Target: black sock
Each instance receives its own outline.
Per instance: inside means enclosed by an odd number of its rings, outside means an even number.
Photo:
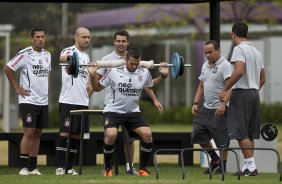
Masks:
[[[224,171],[226,171],[226,166],[227,160],[223,160],[223,163]]]
[[[67,146],[67,142],[68,138],[63,137],[59,135],[57,141],[56,151],[57,159],[57,168],[64,168],[65,166],[66,154]]]
[[[208,152],[208,153],[212,161],[215,161],[219,159],[219,157],[215,151],[216,150],[211,150],[209,151]]]
[[[20,154],[20,167],[23,168],[23,167],[28,168],[29,160],[29,154]]]
[[[69,162],[67,166],[67,170],[72,169],[74,160],[74,157],[77,152],[77,151],[80,141],[79,139],[73,139],[72,137],[71,142],[70,149],[70,153]]]
[[[37,156],[30,156],[29,159],[29,171],[32,171],[37,168]]]
[[[141,140],[141,144],[140,151],[141,149],[140,162],[140,166],[139,168],[143,170],[146,169],[147,163],[149,159],[150,155],[152,151],[153,144],[152,142],[150,143],[146,143],[142,141]]]
[[[111,166],[111,161],[114,150],[114,145],[108,145],[104,143],[104,150],[103,148],[104,152],[104,167],[108,169],[109,169],[113,168]]]

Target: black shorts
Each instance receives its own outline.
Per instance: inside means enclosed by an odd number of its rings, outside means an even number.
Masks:
[[[75,105],[69,104],[59,103],[59,107],[60,123],[60,132],[69,132],[70,118],[70,112],[71,110],[75,110],[88,109],[88,106]],[[73,116],[72,117],[72,133],[76,134],[80,134],[81,124],[81,116],[77,115]],[[84,132],[89,132],[89,119],[86,115],[84,127]]]
[[[231,139],[259,139],[260,137],[260,101],[259,94],[258,90],[252,89],[233,89],[232,92],[230,99],[229,106],[230,104],[229,110],[228,125],[229,135]]]
[[[145,120],[141,113],[139,112],[126,113],[122,114],[111,112],[106,112],[103,114],[104,118],[104,129],[110,128],[114,127],[119,128],[120,125],[123,124],[127,130],[130,138],[131,138],[130,142],[132,142],[137,135],[133,130],[140,127],[149,127],[149,125]]]
[[[218,118],[214,116],[216,109],[207,109],[206,107],[202,106],[199,110],[198,114],[194,117],[193,122],[193,129],[191,137],[192,139],[192,143],[203,144],[207,144],[212,139],[214,139],[215,145],[216,143],[217,148],[225,148],[229,147],[230,139],[229,140],[228,129],[228,124],[227,120],[228,114],[228,107],[226,107],[225,112],[223,117]]]
[[[37,128],[41,129],[49,127],[48,126],[48,105],[38,106],[40,105],[35,105],[31,104],[21,103],[20,105],[19,103],[19,108],[23,124],[23,127],[28,128]]]

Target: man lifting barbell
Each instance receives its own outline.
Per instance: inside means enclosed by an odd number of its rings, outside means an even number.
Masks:
[[[103,57],[102,56],[101,62],[111,60],[116,60],[118,61],[114,63],[119,63],[122,58],[123,61],[126,56],[128,46],[130,37],[128,32],[125,30],[119,30],[115,32],[114,37],[113,43],[115,47],[115,50]],[[134,167],[133,161],[134,155],[134,142],[136,135],[133,135],[129,130],[128,132],[128,144],[124,144],[124,152],[126,163],[126,173],[129,174],[138,174],[137,170]],[[153,82],[154,86],[155,86],[165,79],[168,75],[168,67],[165,67],[166,63],[161,63],[161,65],[158,69],[160,74],[162,74],[160,76],[153,79]],[[112,92],[111,87],[107,87],[105,90],[104,106],[109,103],[111,103],[111,97],[113,93]],[[103,75],[107,72],[109,68],[99,68],[96,73],[96,77],[98,81],[102,78]],[[145,88],[144,91],[147,92],[147,88]]]
[[[105,105],[103,112],[105,121],[104,128],[105,128],[104,149],[104,176],[112,176],[111,158],[114,151],[114,145],[117,136],[119,125],[123,124],[128,130],[132,130],[141,137],[141,152],[143,152],[138,173],[141,176],[149,176],[150,174],[146,169],[146,165],[152,150],[153,143],[151,130],[148,124],[143,117],[140,111],[138,102],[142,91],[145,86],[148,87],[149,95],[159,112],[163,112],[163,107],[156,98],[152,89],[153,83],[151,75],[147,68],[138,67],[140,60],[140,52],[136,49],[132,48],[128,50],[125,65],[120,67],[109,69],[105,75],[98,81],[96,77],[96,71],[99,66],[95,65],[88,67],[89,74],[93,77],[94,85],[97,91],[100,91],[106,87],[111,86],[112,90],[115,91],[115,95],[111,97],[111,101]]]

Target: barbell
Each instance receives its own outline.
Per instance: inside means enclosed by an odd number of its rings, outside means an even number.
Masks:
[[[181,56],[176,52],[174,52],[171,59],[171,63],[166,65],[166,66],[171,67],[171,75],[173,79],[175,79],[179,76],[182,76],[184,72],[184,68],[187,67],[191,67],[191,64],[184,64],[184,58]],[[79,66],[90,66],[90,64],[79,64],[78,54],[75,52],[73,52],[73,56],[69,55],[67,58],[67,63],[60,63],[60,66],[67,66],[68,74],[73,76],[75,79],[78,75],[79,70]],[[99,60],[93,65],[97,65],[99,69],[100,68],[109,68],[121,66],[125,65],[125,61],[123,60],[109,60],[107,61]],[[139,66],[144,67],[150,69],[152,69],[156,66],[160,66],[160,64],[154,64],[154,60],[149,60],[151,61],[140,61]]]

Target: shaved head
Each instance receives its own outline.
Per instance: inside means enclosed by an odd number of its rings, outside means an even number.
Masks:
[[[87,47],[88,48],[90,40],[90,32],[87,28],[81,27],[80,27],[76,29],[74,37],[75,39],[75,44],[76,48],[80,50],[80,51],[84,51]]]
[[[76,29],[75,34],[76,37],[80,36],[82,34],[90,34],[90,32],[87,28],[81,27],[80,27]]]

